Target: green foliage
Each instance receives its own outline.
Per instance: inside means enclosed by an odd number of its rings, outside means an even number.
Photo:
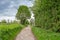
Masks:
[[[44,29],[43,29],[36,27],[32,27],[32,31],[35,36],[37,40],[60,40],[60,33],[51,32]]]
[[[29,26],[29,23],[27,19],[25,22],[26,27],[28,24]]]
[[[2,20],[1,23],[6,23],[6,20]]]
[[[17,21],[15,20],[12,22],[10,23],[17,23]]]
[[[19,8],[17,13],[16,16],[17,19],[21,20],[21,23],[24,24],[24,22],[26,19],[31,17],[31,15],[28,7],[24,5],[21,5]]]
[[[35,26],[35,19],[30,18],[32,19],[30,19],[30,24],[33,26]]]
[[[21,30],[23,27],[22,25],[16,24],[7,24],[9,25],[6,24],[2,25],[4,24],[0,24],[0,40],[14,40],[14,39]]]
[[[32,8],[35,15],[35,22],[36,26],[38,26],[42,28],[49,29],[51,29],[53,31],[59,30],[57,29],[60,28],[60,0],[35,0],[35,3],[33,7]]]
[[[17,14],[16,15],[17,19],[22,19],[22,17],[30,18],[31,15],[28,7],[24,5],[21,5],[18,10]]]

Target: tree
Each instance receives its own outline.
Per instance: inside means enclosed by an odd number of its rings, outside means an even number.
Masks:
[[[21,20],[21,24],[24,24],[27,19],[31,17],[31,15],[28,7],[24,5],[21,5],[18,10],[17,15],[16,13],[16,18],[19,20]]]
[[[35,0],[34,6],[32,8],[35,15],[35,22],[36,26],[38,26],[42,28],[49,29],[53,29],[51,30],[56,31],[59,27],[60,29],[60,0]]]
[[[6,23],[6,20],[2,20],[1,23]]]

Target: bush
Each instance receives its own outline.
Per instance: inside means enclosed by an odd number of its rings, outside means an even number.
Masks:
[[[48,0],[50,1],[46,0],[35,0],[35,3],[33,7],[32,8],[35,15],[35,22],[36,26],[40,26],[38,27],[46,29],[51,29],[53,31],[59,30],[57,29],[60,28],[60,22],[59,24],[60,20],[60,0]]]
[[[2,20],[1,23],[6,23],[6,20]]]
[[[4,24],[5,25],[1,24],[0,27],[0,40],[14,40],[14,39],[21,30],[23,27],[22,25],[16,24],[8,24],[10,25]]]

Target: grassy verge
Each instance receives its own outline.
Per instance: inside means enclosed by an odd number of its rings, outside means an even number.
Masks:
[[[18,24],[0,24],[0,40],[14,40],[16,36],[21,30],[23,27],[22,25]]]
[[[41,29],[37,27],[32,27],[32,31],[36,37],[37,40],[60,40],[60,34],[58,33],[50,32],[43,29]]]

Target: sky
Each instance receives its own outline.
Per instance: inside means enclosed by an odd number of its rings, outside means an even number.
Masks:
[[[20,5],[25,5],[29,7],[32,7],[33,6],[32,1],[33,0],[0,0],[0,20],[4,20],[2,19],[9,20],[7,19],[11,20],[15,20],[15,16],[17,12],[17,8],[18,9]]]

